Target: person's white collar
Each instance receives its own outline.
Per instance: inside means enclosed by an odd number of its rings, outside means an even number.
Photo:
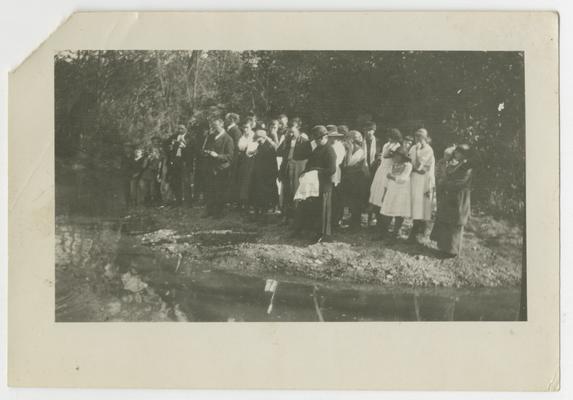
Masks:
[[[215,136],[215,140],[216,140],[226,133],[224,129],[223,129]]]

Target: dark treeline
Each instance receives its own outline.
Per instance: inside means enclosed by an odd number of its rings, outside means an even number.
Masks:
[[[377,133],[383,139],[388,128],[395,127],[408,135],[421,126],[429,131],[437,157],[448,144],[464,142],[471,144],[474,150],[474,198],[477,206],[502,215],[523,215],[525,194],[525,118],[523,53],[513,52],[323,51],[66,51],[55,56],[55,128],[56,156],[61,160],[80,156],[94,164],[113,161],[119,156],[123,142],[146,145],[153,136],[169,137],[178,124],[187,124],[192,116],[203,122],[213,114],[235,112],[242,116],[253,111],[265,120],[282,113],[303,118],[303,132],[316,124],[344,124],[360,129],[365,121],[375,121],[379,128]]]

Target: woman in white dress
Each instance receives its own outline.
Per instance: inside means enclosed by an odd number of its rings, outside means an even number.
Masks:
[[[411,213],[411,194],[410,175],[412,170],[412,166],[406,150],[402,147],[393,152],[392,165],[386,177],[387,178],[386,191],[380,212],[381,230],[382,237],[386,236],[388,232],[388,228],[393,217],[394,223],[393,237],[397,239],[404,219],[410,217]]]
[[[379,210],[382,205],[385,191],[386,191],[387,175],[392,166],[392,153],[401,146],[402,136],[399,130],[394,128],[390,132],[389,141],[383,145],[381,156],[382,157],[381,162],[374,176],[370,189],[369,203],[374,207],[376,212]]]
[[[435,163],[434,152],[428,142],[428,134],[427,130],[422,128],[417,130],[415,134],[416,143],[410,148],[409,157],[412,163],[411,190],[411,217],[413,220],[413,226],[408,239],[409,241],[414,243],[418,241],[418,234],[425,234],[426,222],[432,220],[432,211],[435,182],[434,169],[435,171]]]

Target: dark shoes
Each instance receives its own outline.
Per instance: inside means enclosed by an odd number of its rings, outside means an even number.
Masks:
[[[327,243],[332,242],[332,237],[329,235],[323,235],[325,236],[320,235],[312,242],[313,244],[320,243]]]

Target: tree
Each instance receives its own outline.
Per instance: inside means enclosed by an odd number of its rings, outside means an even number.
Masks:
[[[203,120],[214,113],[235,112],[243,115],[252,110],[264,118],[274,118],[280,113],[302,116],[306,131],[315,124],[346,124],[361,130],[364,118],[376,120],[382,137],[388,128],[397,127],[406,135],[422,125],[429,130],[437,156],[448,144],[466,142],[473,146],[476,165],[474,196],[480,206],[508,215],[524,213],[525,183],[525,123],[523,54],[517,52],[317,51],[69,51],[58,53],[55,58],[56,152],[59,157],[74,157],[79,152],[88,153],[92,159],[114,156],[110,150],[126,141],[144,146],[154,136],[166,137],[172,133],[176,124],[186,124],[192,116]]]

